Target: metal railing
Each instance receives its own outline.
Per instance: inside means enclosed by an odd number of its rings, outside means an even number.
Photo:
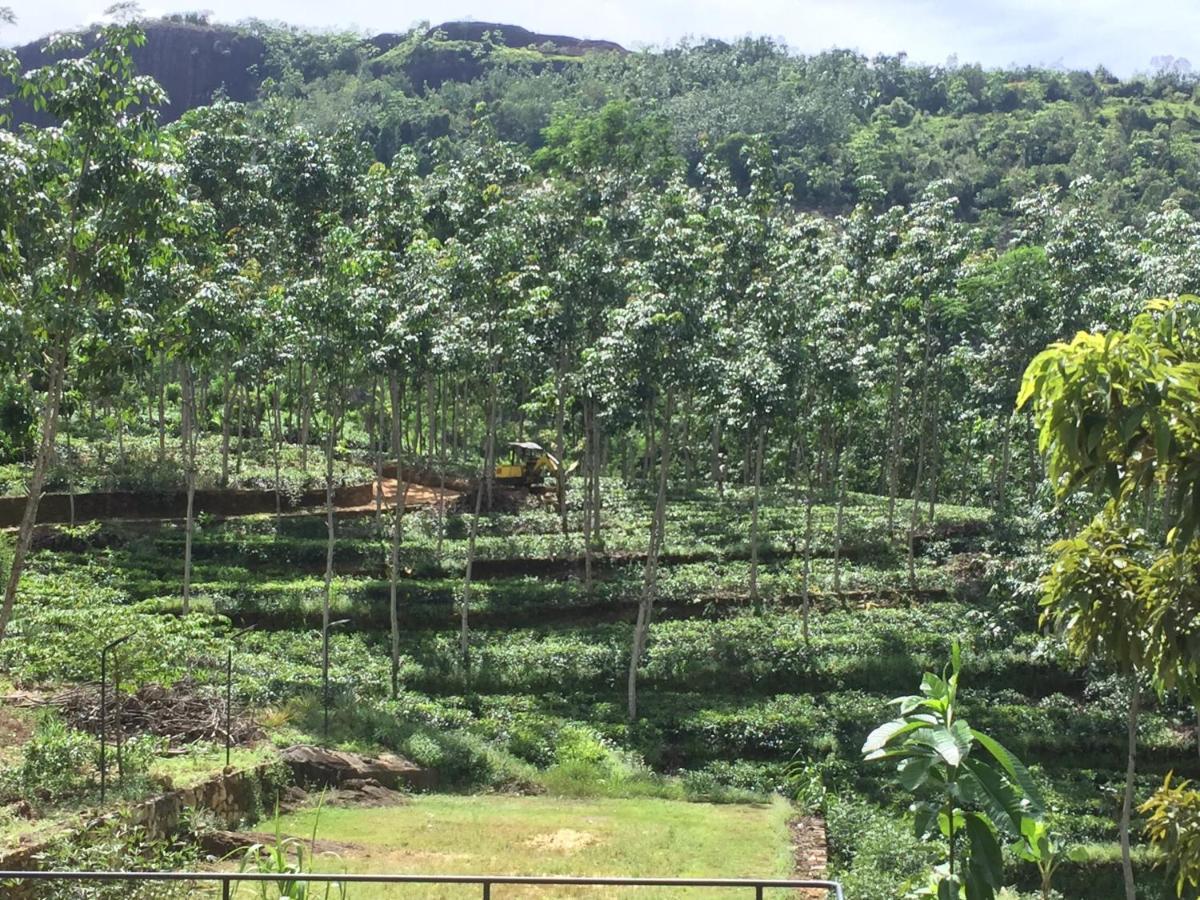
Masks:
[[[0,883],[12,880],[36,881],[201,882],[220,884],[223,898],[230,897],[232,884],[236,882],[285,882],[359,884],[434,884],[473,885],[481,887],[483,900],[491,900],[493,887],[501,885],[628,887],[707,887],[747,892],[753,890],[756,900],[762,900],[765,890],[809,889],[824,890],[838,900],[844,900],[843,890],[839,882],[823,880],[736,879],[722,878],[668,878],[466,875],[344,874],[322,873],[287,874],[282,873],[222,872],[13,871],[0,871]]]

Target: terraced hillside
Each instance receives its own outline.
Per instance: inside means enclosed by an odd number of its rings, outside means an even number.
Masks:
[[[731,488],[672,497],[662,563],[661,589],[641,678],[640,720],[629,725],[623,700],[648,513],[646,498],[613,482],[591,591],[582,576],[578,535],[561,536],[557,515],[539,504],[486,518],[480,529],[470,619],[469,667],[463,666],[459,642],[461,579],[469,517],[450,511],[438,554],[440,517],[437,506],[406,516],[402,543],[400,692],[390,698],[388,542],[369,513],[338,522],[332,618],[349,619],[330,636],[331,741],[349,750],[390,750],[438,772],[449,789],[532,792],[575,797],[645,797],[746,802],[780,793],[827,822],[830,863],[855,898],[889,896],[930,861],[930,849],[911,837],[898,812],[904,801],[887,770],[860,764],[864,735],[889,716],[888,698],[913,690],[924,671],[944,666],[951,636],[965,643],[965,716],[1027,760],[1051,799],[1053,822],[1064,840],[1087,850],[1058,877],[1089,896],[1109,897],[1119,886],[1114,827],[1124,760],[1124,710],[1117,683],[1086,678],[1053,637],[1037,633],[1036,602],[1010,544],[979,509],[941,506],[918,540],[914,592],[902,547],[886,531],[886,499],[852,494],[843,512],[839,543],[835,508],[818,504],[806,553],[801,498],[785,488],[766,494],[759,605],[748,597],[750,491]],[[316,515],[202,521],[195,536],[193,613],[181,618],[177,588],[183,540],[177,523],[113,523],[44,528],[16,626],[29,635],[68,633],[70,640],[5,642],[0,658],[15,683],[47,691],[46,681],[95,678],[98,648],[112,637],[134,633],[121,655],[126,691],[148,681],[220,681],[228,632],[254,625],[234,646],[235,692],[253,709],[270,745],[321,740],[321,631],[325,521]],[[1139,763],[1148,789],[1167,771],[1199,772],[1193,721],[1167,701],[1143,720]],[[1013,859],[1012,880],[1032,885],[1036,872]]]

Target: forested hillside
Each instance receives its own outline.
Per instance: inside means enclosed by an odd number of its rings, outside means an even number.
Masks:
[[[923,66],[838,51],[804,58],[762,39],[629,53],[605,44],[453,26],[373,39],[250,25],[240,39],[262,41],[259,94],[160,117],[166,91],[136,68],[166,25],[125,22],[53,43],[37,68],[0,53],[15,101],[38,117],[0,130],[0,502],[0,672],[13,707],[0,713],[0,845],[34,844],[56,866],[200,866],[206,841],[233,840],[247,866],[261,834],[220,837],[204,814],[176,824],[171,844],[129,825],[96,839],[111,767],[95,746],[119,734],[117,808],[224,771],[222,741],[281,789],[279,748],[295,744],[404,757],[414,789],[447,788],[470,797],[386,801],[390,817],[515,815],[492,828],[465,827],[418,859],[337,794],[333,838],[351,871],[439,862],[512,867],[511,848],[549,847],[594,870],[838,876],[855,899],[920,896],[1133,897],[1167,897],[1199,870],[1190,815],[1200,798],[1177,779],[1198,775],[1195,652],[1200,328],[1199,80],[1173,73],[1123,81],[1098,73]],[[702,836],[743,814],[757,837],[694,851],[636,839],[648,822],[678,822]],[[616,823],[581,836],[526,831],[600,797]],[[305,829],[322,801],[294,801]]]
[[[367,37],[350,33],[317,34],[263,22],[213,26],[199,13],[146,23],[147,44],[134,53],[140,69],[166,86],[170,101],[161,111],[170,120],[222,93],[234,99],[281,98],[291,102],[298,120],[324,130],[347,121],[385,163],[404,145],[424,152],[436,138],[462,139],[481,110],[486,110],[499,138],[537,151],[549,140],[545,131],[555,117],[593,114],[610,101],[628,102],[633,113],[658,123],[693,175],[707,152],[721,158],[744,187],[748,177],[741,150],[751,136],[762,136],[775,155],[779,181],[797,208],[843,214],[864,197],[859,179],[876,178],[887,204],[913,203],[933,180],[947,180],[961,204],[955,213],[1005,240],[1014,202],[1040,186],[1065,187],[1081,176],[1099,181],[1098,206],[1122,224],[1140,220],[1169,200],[1196,212],[1199,111],[1195,77],[1172,69],[1121,80],[1101,68],[1090,72],[1024,68],[986,70],[975,64],[918,65],[900,54],[870,58],[845,50],[804,57],[769,39],[714,40],[632,53],[608,42],[532,33],[513,24],[450,23]],[[18,51],[26,68],[43,59],[39,42]]]

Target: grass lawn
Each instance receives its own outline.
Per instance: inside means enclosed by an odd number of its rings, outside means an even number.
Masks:
[[[326,871],[449,874],[598,875],[695,877],[792,877],[793,861],[787,822],[793,811],[783,800],[761,805],[718,805],[651,799],[606,799],[586,800],[534,797],[432,795],[416,797],[405,806],[376,809],[329,808],[320,811],[318,838],[347,845],[337,856],[318,857],[317,867]],[[494,898],[627,897],[631,900],[658,898],[738,897],[751,891],[648,888],[547,888],[500,886],[493,889]],[[399,897],[452,898],[479,897],[481,888],[464,886],[354,886],[347,892],[350,900]],[[311,835],[317,810],[308,808],[281,818],[282,832],[296,836]]]

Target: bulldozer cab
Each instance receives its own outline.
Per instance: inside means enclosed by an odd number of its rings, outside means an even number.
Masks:
[[[547,474],[557,475],[559,470],[558,460],[537,443],[528,441],[510,442],[508,446],[510,452],[508,460],[498,463],[495,468],[494,477],[499,482],[507,484],[527,486],[539,485],[543,483]]]

